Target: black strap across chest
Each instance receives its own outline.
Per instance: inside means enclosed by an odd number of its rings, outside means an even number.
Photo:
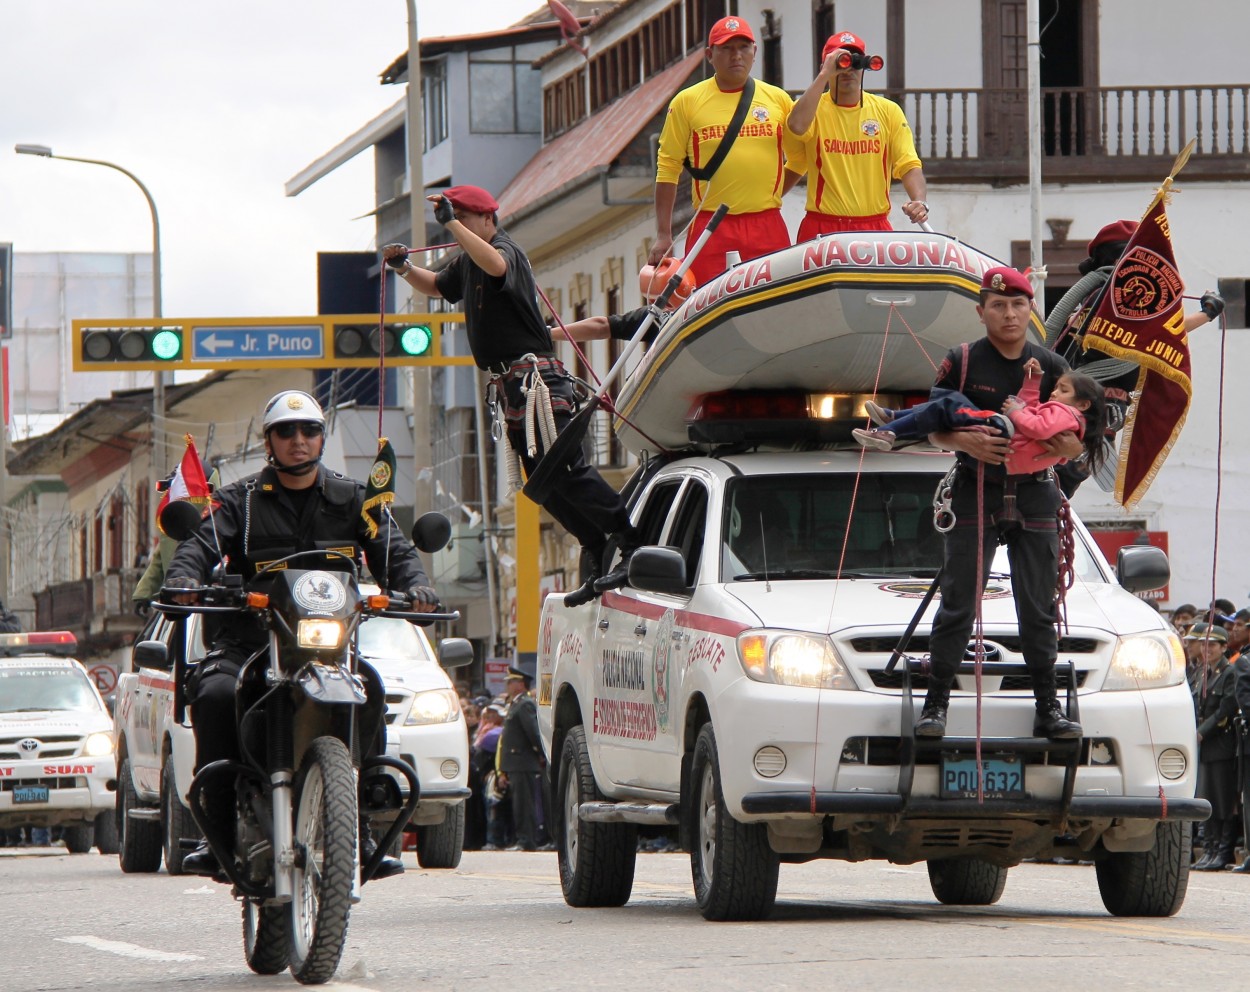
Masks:
[[[713,155],[703,167],[695,167],[687,156],[682,163],[695,180],[706,182],[710,180],[727,155],[740,131],[753,99],[755,87],[755,81],[753,77],[748,76],[740,97],[733,117],[724,136]]]

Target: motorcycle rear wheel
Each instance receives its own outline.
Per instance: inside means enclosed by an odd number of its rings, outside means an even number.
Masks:
[[[351,757],[343,743],[336,738],[320,737],[310,744],[296,779],[294,837],[296,865],[291,911],[290,970],[296,980],[307,985],[328,982],[337,968],[346,939],[352,889],[357,867],[357,797]]]

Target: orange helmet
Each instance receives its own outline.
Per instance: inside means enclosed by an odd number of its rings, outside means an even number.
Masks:
[[[681,259],[669,256],[665,258],[657,265],[644,264],[639,273],[640,290],[645,301],[652,302],[657,299],[681,264]],[[685,271],[669,303],[674,306],[684,302],[696,288],[695,278],[690,271]]]

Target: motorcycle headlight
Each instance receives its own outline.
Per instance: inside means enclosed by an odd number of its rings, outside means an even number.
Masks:
[[[297,634],[297,643],[300,648],[317,649],[337,649],[342,645],[346,626],[340,621],[324,619],[302,619],[298,621]]]
[[[756,681],[792,686],[833,689],[855,689],[855,684],[828,638],[788,631],[757,631],[740,634],[737,641],[740,662],[746,675]]]
[[[113,736],[109,733],[99,732],[88,735],[83,746],[83,755],[88,756],[101,756],[112,754],[114,750]]]
[[[1103,688],[1107,690],[1122,690],[1144,688],[1159,688],[1179,684],[1185,680],[1185,665],[1184,650],[1178,637],[1173,633],[1158,631],[1121,637],[1117,643]]]
[[[449,689],[436,689],[417,693],[414,697],[409,713],[405,721],[406,726],[430,725],[454,722],[462,716],[458,694]]]

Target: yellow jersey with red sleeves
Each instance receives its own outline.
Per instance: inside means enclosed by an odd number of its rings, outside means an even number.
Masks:
[[[695,206],[711,211],[724,202],[732,214],[757,212],[780,207],[783,184],[784,157],[782,147],[786,120],[795,101],[784,90],[756,79],[752,102],[737,138],[710,181],[692,180],[692,198]],[[686,157],[694,167],[704,166],[715,153],[735,113],[742,90],[722,91],[713,77],[682,90],[672,98],[660,138],[656,182],[677,184]]]
[[[786,131],[784,146],[789,170],[807,174],[807,211],[853,217],[879,215],[890,211],[889,184],[920,165],[911,131],[901,107],[889,99],[865,92],[861,106],[839,107],[827,93],[822,95],[811,125],[801,137]]]

